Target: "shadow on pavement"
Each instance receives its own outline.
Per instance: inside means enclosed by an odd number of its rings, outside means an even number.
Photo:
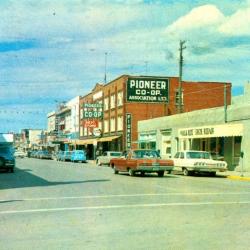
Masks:
[[[184,176],[182,172],[180,171],[175,171],[171,174],[178,176],[183,176],[187,178],[192,177],[199,177],[203,178],[201,177],[217,178],[227,178],[227,176],[225,175],[219,174],[221,173],[216,174],[216,176],[212,176],[208,173],[201,173],[203,172],[193,174],[189,176]]]
[[[20,169],[16,167],[14,173],[9,173],[1,172],[0,175],[0,190],[3,189],[18,188],[29,187],[46,186],[63,185],[72,184],[85,183],[96,182],[100,182],[111,181],[108,179],[93,179],[77,181],[63,181],[57,182],[49,181],[38,176],[31,174],[32,170],[28,169]]]
[[[135,177],[144,178],[161,178],[159,179],[168,178],[180,178],[177,176],[166,174],[162,177],[159,177],[157,174],[153,173],[149,174],[151,173],[147,173],[144,175],[142,175],[138,173],[139,174],[136,174],[132,177],[137,178]],[[122,171],[120,174],[119,172],[119,175],[124,176],[128,176],[130,175],[126,172],[123,173]]]

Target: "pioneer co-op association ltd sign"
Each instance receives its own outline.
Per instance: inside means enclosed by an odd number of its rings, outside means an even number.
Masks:
[[[129,77],[127,83],[127,101],[130,102],[153,102],[164,102],[168,103],[169,89],[169,79],[167,78],[160,78],[138,77]]]

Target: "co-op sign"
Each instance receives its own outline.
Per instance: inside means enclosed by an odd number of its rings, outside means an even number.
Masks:
[[[138,77],[136,78],[128,78],[127,87],[127,101],[130,102],[164,102],[168,103],[169,89],[169,79],[167,78],[148,78]]]

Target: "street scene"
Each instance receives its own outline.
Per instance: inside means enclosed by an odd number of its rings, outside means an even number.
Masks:
[[[217,250],[226,249],[250,249],[250,132],[250,0],[235,1],[197,0],[176,1],[166,0],[55,0],[51,1],[17,0],[1,0],[0,5],[1,13],[0,36],[0,250],[55,249],[98,249],[102,250],[139,249]]]
[[[250,220],[248,215],[250,202],[249,182],[226,179],[222,174],[212,178],[206,175],[185,177],[181,174],[165,174],[162,179],[153,173],[148,174],[143,177],[139,176],[130,177],[127,173],[117,175],[113,174],[112,169],[106,166],[98,166],[90,162],[84,163],[58,162],[59,161],[24,158],[17,160],[16,171],[14,175],[6,173],[0,173],[0,211],[1,249],[135,249],[248,249],[250,233]]]

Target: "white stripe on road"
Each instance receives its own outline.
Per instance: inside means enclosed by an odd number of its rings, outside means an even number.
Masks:
[[[77,199],[87,199],[106,198],[132,197],[155,196],[189,196],[206,195],[210,196],[215,195],[250,195],[250,192],[237,192],[219,193],[221,192],[215,193],[208,193],[204,192],[202,193],[160,193],[154,194],[156,193],[138,194],[123,194],[105,195],[101,195],[81,196],[75,196],[55,197],[50,197],[30,198],[19,198],[17,197],[13,198],[9,198],[8,200],[0,200],[0,202],[7,202],[13,200],[13,202],[16,201],[33,201],[52,200],[58,200]]]
[[[154,207],[175,206],[194,206],[215,205],[233,205],[250,204],[250,201],[243,201],[235,202],[237,201],[233,201],[231,202],[204,202],[184,203],[173,203],[145,204],[141,204],[121,205],[113,205],[101,206],[81,207],[70,207],[54,208],[34,209],[22,210],[18,210],[0,211],[0,215],[3,214],[9,214],[28,213],[51,212],[65,211],[82,210],[90,210],[107,209],[128,208],[141,208]]]

